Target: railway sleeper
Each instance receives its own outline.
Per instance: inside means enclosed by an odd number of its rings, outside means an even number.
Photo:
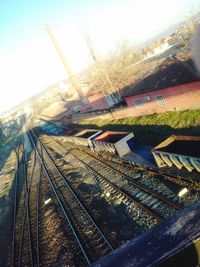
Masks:
[[[151,206],[155,204],[156,201],[157,203],[157,199],[153,199],[149,204],[149,207],[153,207]]]
[[[143,194],[140,190],[139,192],[137,191],[134,195],[134,192],[131,194],[135,196],[134,197],[138,198]]]
[[[149,196],[147,194],[145,194],[141,195],[138,199],[140,199],[138,200],[142,202]]]
[[[149,207],[149,201],[151,201],[153,199],[152,196],[148,196],[146,199],[145,198],[143,202],[146,206],[148,204]]]
[[[111,188],[110,192],[114,194],[115,192],[116,194],[116,190],[112,188]]]
[[[158,208],[161,204],[157,199],[157,203],[156,201],[152,207],[152,209],[154,209]]]
[[[124,204],[126,205],[130,205],[130,202],[126,197],[123,201]]]
[[[120,196],[121,201],[123,201],[126,197],[123,195]]]

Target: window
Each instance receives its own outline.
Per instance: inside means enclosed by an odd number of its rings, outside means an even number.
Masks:
[[[147,102],[151,100],[150,96],[144,96],[144,100]]]
[[[136,99],[135,101],[134,99],[134,103],[136,107],[137,108],[143,108],[144,105],[142,100],[140,99]]]
[[[166,106],[165,102],[163,98],[163,96],[156,96],[155,99],[157,103],[158,106],[161,107]]]

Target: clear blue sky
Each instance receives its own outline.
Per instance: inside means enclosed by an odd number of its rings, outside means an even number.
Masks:
[[[0,0],[0,36],[1,40],[0,45],[2,46],[11,46],[17,41],[22,38],[23,39],[32,36],[37,33],[43,23],[47,22],[49,23],[58,21],[63,20],[67,21],[79,19],[82,17],[89,15],[98,10],[102,10],[107,9],[113,6],[121,5],[130,1],[122,0],[96,0],[98,1],[90,0],[21,0]],[[168,2],[168,5],[174,5],[180,9],[180,11],[188,10],[195,6],[199,5],[200,1],[198,0],[172,0],[164,1],[160,0],[160,2]],[[145,4],[150,2],[153,6],[155,2],[159,2],[152,0],[133,0],[132,2],[136,5],[143,5],[145,10]],[[162,12],[165,13],[165,10]]]
[[[74,21],[78,20],[82,17],[86,16],[99,9],[103,9],[123,1],[112,0],[108,1],[104,0],[99,1],[85,0],[41,0],[0,0],[0,50],[5,48],[9,49],[13,47],[15,44],[20,42],[25,39],[30,38],[37,35],[42,29],[44,23],[48,22],[49,24],[58,22],[63,21]]]
[[[66,73],[55,52],[44,28],[44,24],[47,23],[54,29],[59,42],[71,65],[75,72],[86,66],[88,62],[88,51],[83,39],[80,35],[81,24],[86,25],[92,36],[95,44],[101,53],[112,49],[114,45],[121,40],[130,38],[136,42],[144,40],[163,30],[172,24],[178,22],[186,15],[191,13],[191,9],[200,6],[200,0],[134,0],[130,1],[126,0],[101,0],[97,1],[91,0],[6,0],[0,0],[0,112],[14,105],[49,85],[67,77]]]

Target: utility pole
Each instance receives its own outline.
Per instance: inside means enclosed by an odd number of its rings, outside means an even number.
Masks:
[[[99,65],[98,63],[100,62],[98,52],[94,44],[91,36],[85,25],[85,28],[81,31],[86,42],[88,49],[90,53],[91,58],[92,58],[94,63],[97,68],[99,67]],[[117,93],[117,92],[114,87],[111,81],[107,71],[101,68],[101,66],[100,65],[100,70],[102,74],[103,78],[101,77],[102,82],[107,81],[110,87],[111,90],[112,88],[112,93],[113,91]],[[106,95],[108,95],[110,94],[110,90],[105,89],[104,91]]]
[[[80,100],[81,98],[81,90],[78,81],[71,68],[67,60],[58,43],[56,40],[55,36],[52,30],[47,23],[46,25],[45,23],[45,27],[55,48],[65,68],[67,72],[72,85],[77,93],[77,94]]]

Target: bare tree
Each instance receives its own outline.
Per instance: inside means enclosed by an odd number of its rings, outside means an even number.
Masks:
[[[128,86],[132,83],[134,79],[135,71],[137,72],[137,66],[135,66],[136,62],[142,58],[142,54],[132,47],[128,42],[124,42],[117,46],[114,52],[103,59],[94,62],[87,71],[86,78],[90,88],[94,92],[98,92],[102,91],[106,93],[117,92],[124,87]]]

